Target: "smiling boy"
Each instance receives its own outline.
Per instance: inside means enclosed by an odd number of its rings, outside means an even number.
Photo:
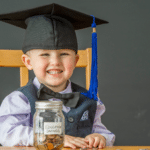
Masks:
[[[0,143],[4,146],[26,146],[33,145],[33,116],[35,112],[34,102],[40,100],[40,96],[36,93],[40,93],[41,87],[43,85],[54,92],[58,92],[62,94],[66,93],[87,92],[87,90],[71,82],[70,79],[77,63],[79,59],[76,35],[74,30],[90,26],[92,19],[90,16],[80,13],[58,5],[54,4],[21,12],[18,12],[0,16],[6,23],[10,17],[9,23],[26,29],[26,33],[24,43],[22,49],[24,53],[21,58],[23,62],[29,70],[33,70],[36,77],[32,80],[30,80],[26,86],[22,87],[11,93],[3,100],[0,110]],[[80,94],[80,98],[75,101],[72,101],[72,106],[63,105],[63,111],[65,118],[65,137],[64,146],[73,148],[80,147],[84,148],[89,147],[89,148],[96,147],[102,148],[107,145],[112,146],[116,136],[108,130],[101,122],[101,117],[105,111],[105,106],[100,100],[96,101]],[[61,100],[60,99],[54,97],[54,98],[46,99],[50,101]],[[105,23],[105,21],[98,19],[95,20],[100,24]],[[82,21],[78,20],[82,17]],[[16,22],[16,15],[18,19]],[[24,19],[20,18],[21,15]]]
[[[22,59],[24,63],[29,70],[31,70],[33,69],[35,75],[38,79],[39,82],[42,83],[49,88],[55,92],[59,92],[64,90],[65,89],[67,85],[67,81],[69,80],[73,73],[73,71],[79,58],[79,55],[74,52],[76,51],[67,49],[54,50],[50,50],[34,49],[28,52],[27,51],[27,55],[25,54],[22,55]]]

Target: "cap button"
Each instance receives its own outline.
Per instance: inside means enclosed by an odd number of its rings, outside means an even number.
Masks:
[[[68,121],[71,123],[75,121],[74,120],[73,117],[68,117]]]

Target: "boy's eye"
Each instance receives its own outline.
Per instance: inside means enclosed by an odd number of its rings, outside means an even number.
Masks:
[[[60,54],[61,56],[66,55],[70,55],[67,53],[62,53]]]
[[[49,54],[47,53],[43,53],[45,54],[41,54],[41,56],[49,56]]]

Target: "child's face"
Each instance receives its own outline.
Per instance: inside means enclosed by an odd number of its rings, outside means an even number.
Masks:
[[[40,83],[42,83],[56,92],[58,92],[65,89],[67,81],[72,75],[79,57],[73,50],[66,50],[68,49],[62,50],[45,50],[39,49],[37,50],[33,50],[29,51],[29,56],[24,54],[22,57],[22,59],[24,63],[29,70],[33,70]]]

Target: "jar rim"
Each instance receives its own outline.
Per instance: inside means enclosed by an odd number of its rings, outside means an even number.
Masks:
[[[58,106],[58,108],[62,107],[62,103],[63,105],[62,101],[36,101],[35,104],[35,108],[57,108]]]

